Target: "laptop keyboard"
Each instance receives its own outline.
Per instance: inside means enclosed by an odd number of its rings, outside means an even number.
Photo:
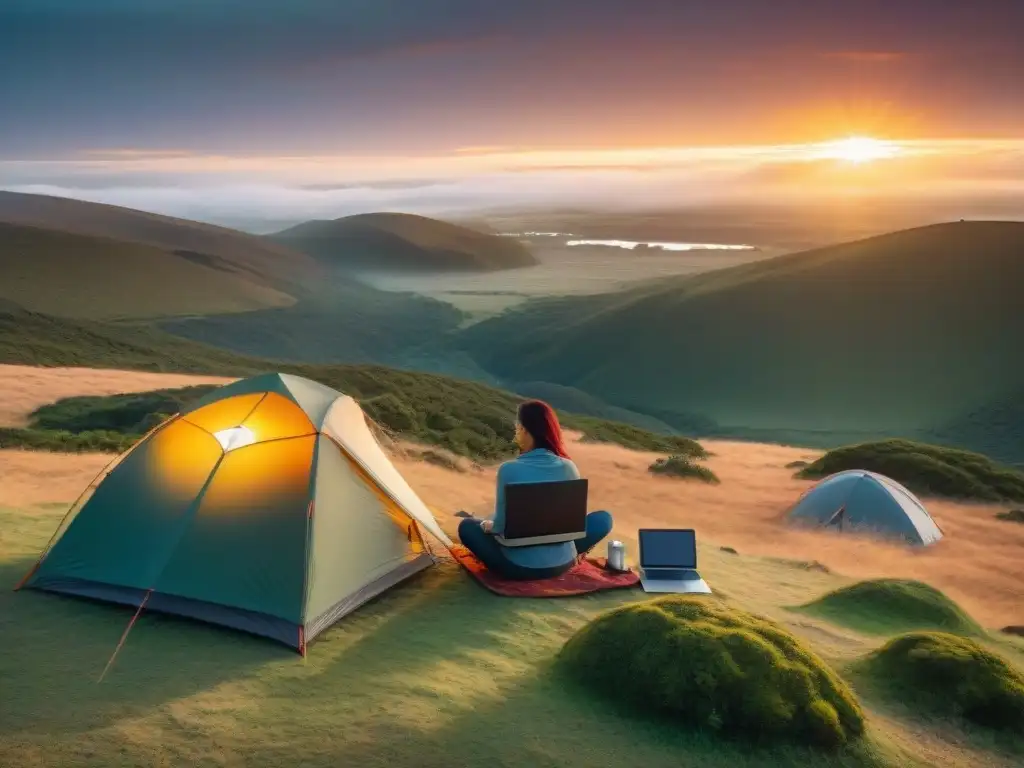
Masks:
[[[649,579],[662,580],[660,579],[671,580],[695,580],[700,578],[698,573],[692,569],[676,569],[659,568],[655,569],[648,569],[645,574]]]

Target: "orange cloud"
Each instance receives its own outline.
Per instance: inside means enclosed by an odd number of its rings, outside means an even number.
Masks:
[[[871,64],[887,64],[905,60],[911,55],[905,52],[895,51],[863,51],[854,50],[850,51],[841,51],[827,52],[822,55],[827,58],[843,60],[856,63]]]

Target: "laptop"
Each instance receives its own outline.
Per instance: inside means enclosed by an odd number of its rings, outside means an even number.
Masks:
[[[505,486],[505,521],[503,533],[494,537],[503,546],[515,547],[567,542],[585,537],[588,494],[588,479],[571,480],[536,483],[514,483]]]
[[[712,593],[710,588],[696,570],[697,563],[695,533],[694,529],[639,529],[639,549],[641,586],[647,593]]]

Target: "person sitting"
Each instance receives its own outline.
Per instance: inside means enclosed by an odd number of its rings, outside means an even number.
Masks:
[[[487,568],[510,580],[532,580],[552,578],[567,572],[575,564],[577,557],[588,552],[611,532],[613,523],[611,514],[603,510],[587,514],[584,538],[566,542],[515,547],[505,547],[494,536],[503,532],[505,505],[504,486],[515,483],[533,483],[574,480],[580,478],[580,473],[566,451],[559,422],[553,409],[543,401],[533,400],[522,403],[518,409],[514,440],[520,452],[519,457],[500,466],[497,475],[495,509],[492,519],[464,518],[458,528],[459,539]]]

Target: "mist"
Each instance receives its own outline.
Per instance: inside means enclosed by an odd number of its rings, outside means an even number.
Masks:
[[[304,220],[330,218],[382,210],[446,217],[463,217],[494,210],[543,213],[566,208],[618,212],[735,206],[791,209],[875,205],[915,209],[920,219],[954,217],[1024,219],[1024,142],[908,142],[901,156],[873,163],[855,164],[817,158],[804,147],[762,147],[592,151],[586,153],[502,152],[426,157],[288,157],[284,158],[200,156],[189,153],[123,151],[56,161],[0,161],[0,187],[12,191],[88,200],[267,233]]]

